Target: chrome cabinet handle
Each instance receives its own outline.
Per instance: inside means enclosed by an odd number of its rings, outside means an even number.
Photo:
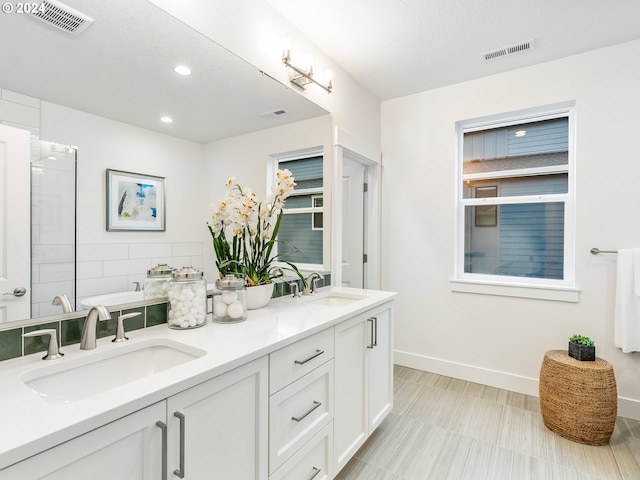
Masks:
[[[372,317],[374,326],[373,347],[377,346],[378,326],[378,321],[377,317]]]
[[[369,349],[373,349],[375,345],[374,342],[374,321],[373,317],[367,319],[367,322],[370,322],[370,328],[371,326],[370,333],[370,344],[366,346]]]
[[[180,465],[179,469],[174,469],[174,475],[180,478],[184,478],[185,474],[185,422],[185,416],[183,413],[176,411],[173,415],[178,418],[180,422]]]
[[[308,362],[312,360],[320,355],[324,353],[324,351],[322,350],[316,349],[316,352],[309,357],[303,360],[295,360],[294,363],[298,365],[303,365]]]
[[[312,468],[314,472],[312,474],[309,478],[308,480],[313,480],[321,471],[322,470],[314,466]]]
[[[23,287],[16,287],[12,292],[8,292],[3,294],[4,295],[12,295],[16,297],[21,297],[25,295],[26,293],[26,289]]]
[[[321,402],[314,401],[313,403],[314,405],[308,410],[303,414],[300,416],[293,416],[291,417],[293,421],[299,422],[301,421],[319,407],[321,406]]]
[[[161,421],[157,421],[156,426],[160,428],[162,433],[161,465],[161,480],[167,480],[167,425]]]

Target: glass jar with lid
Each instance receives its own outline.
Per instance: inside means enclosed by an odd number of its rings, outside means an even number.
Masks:
[[[168,297],[169,301],[168,326],[174,329],[188,329],[202,327],[206,322],[206,305],[207,291],[206,282],[203,277],[203,272],[190,266],[173,271],[169,284]]]
[[[161,263],[147,271],[147,277],[145,278],[143,291],[144,291],[144,300],[159,298],[168,296],[169,282],[172,277],[172,273],[174,269],[166,264]]]
[[[246,297],[246,289],[245,280],[241,278],[237,278],[232,275],[226,275],[224,278],[216,280],[216,290],[213,295],[213,322],[220,323],[237,323],[243,321],[247,318]]]

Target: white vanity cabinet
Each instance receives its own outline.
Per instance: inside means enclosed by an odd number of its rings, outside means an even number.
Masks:
[[[111,423],[61,444],[0,471],[0,480],[103,480],[111,479],[132,480],[157,480],[162,478],[162,452],[163,448],[161,430],[156,424],[157,420],[164,421],[166,416],[166,405],[164,401],[150,406]]]
[[[156,480],[177,478],[194,479],[209,478],[214,471],[218,478],[240,480],[267,480],[268,418],[268,359],[263,357],[184,391],[143,409],[20,462],[0,471],[0,480],[88,480]]]
[[[335,473],[339,472],[391,410],[393,398],[393,379],[392,304],[387,303],[336,325],[335,330],[335,400],[334,423],[334,447]]]
[[[269,440],[269,468],[271,480],[297,478],[310,479],[333,478],[331,457],[332,430],[334,395],[334,328],[329,328],[272,353],[270,357]]]

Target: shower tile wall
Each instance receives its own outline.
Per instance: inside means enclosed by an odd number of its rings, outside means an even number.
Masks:
[[[160,263],[165,263],[171,267],[178,268],[185,266],[192,266],[202,270],[203,256],[203,246],[201,242],[180,242],[176,243],[154,243],[86,244],[77,246],[77,290],[78,308],[83,299],[95,295],[130,290],[134,290],[133,282],[139,282],[143,285],[147,270]]]

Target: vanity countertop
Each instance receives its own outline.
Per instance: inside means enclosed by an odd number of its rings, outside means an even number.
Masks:
[[[126,333],[130,341],[118,344],[111,342],[112,337],[100,339],[95,350],[81,351],[78,344],[62,347],[63,358],[50,361],[42,361],[43,352],[0,362],[0,419],[0,469],[133,412],[274,351],[392,299],[397,295],[392,292],[336,287],[324,287],[316,295],[298,298],[285,297],[271,300],[267,307],[257,310],[250,310],[246,321],[234,324],[215,324],[209,320],[205,326],[190,330],[171,330],[166,324]],[[203,356],[97,394],[67,403],[52,403],[31,390],[23,381],[39,369],[81,362],[86,358],[88,363],[102,355],[146,341],[178,342],[192,349],[206,352]],[[340,294],[367,297],[344,305],[322,305],[315,301],[323,297]]]

